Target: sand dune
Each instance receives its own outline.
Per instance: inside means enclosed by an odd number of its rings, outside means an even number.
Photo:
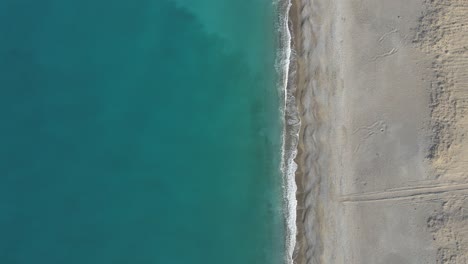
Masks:
[[[295,263],[468,263],[468,4],[467,0],[354,0],[296,0],[291,10],[297,66],[296,78],[298,107],[301,115],[301,125],[296,182],[298,186],[298,230]]]

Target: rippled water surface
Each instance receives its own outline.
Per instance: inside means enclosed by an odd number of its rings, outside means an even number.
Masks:
[[[271,0],[113,0],[2,0],[0,7],[0,263],[7,264],[125,264],[220,264],[268,264],[283,263],[284,241],[280,160],[281,139],[280,104],[274,65],[278,39],[275,28],[276,14]]]

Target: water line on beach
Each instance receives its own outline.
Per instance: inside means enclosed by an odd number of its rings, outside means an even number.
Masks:
[[[300,121],[296,104],[296,100],[294,96],[296,88],[294,80],[295,78],[295,70],[292,53],[292,33],[290,29],[289,12],[292,5],[291,0],[279,0],[278,4],[279,16],[279,22],[278,27],[280,39],[280,47],[277,58],[277,70],[280,75],[280,82],[279,87],[283,102],[281,111],[283,118],[282,149],[282,154],[281,169],[283,178],[284,211],[286,228],[285,241],[285,248],[286,252],[285,261],[288,264],[292,264],[296,241],[297,228],[296,223],[297,207],[295,174],[297,166],[294,160],[297,154],[297,147],[299,135]]]

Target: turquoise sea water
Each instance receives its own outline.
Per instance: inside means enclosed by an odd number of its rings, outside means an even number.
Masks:
[[[274,67],[278,38],[275,28],[276,11],[270,0],[139,0],[135,1],[109,0],[2,0],[0,8],[0,264],[7,264],[180,264],[264,264],[284,263],[284,219],[282,209],[280,163],[281,127],[276,73]]]

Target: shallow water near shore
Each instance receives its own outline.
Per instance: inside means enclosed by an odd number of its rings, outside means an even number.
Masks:
[[[0,129],[0,263],[14,264],[45,263],[51,264],[114,263],[186,263],[267,264],[284,263],[284,221],[282,179],[280,169],[282,141],[281,104],[277,73],[274,67],[278,45],[276,8],[270,0],[188,1],[181,0],[111,1],[7,0],[0,3],[0,116],[2,121]]]

